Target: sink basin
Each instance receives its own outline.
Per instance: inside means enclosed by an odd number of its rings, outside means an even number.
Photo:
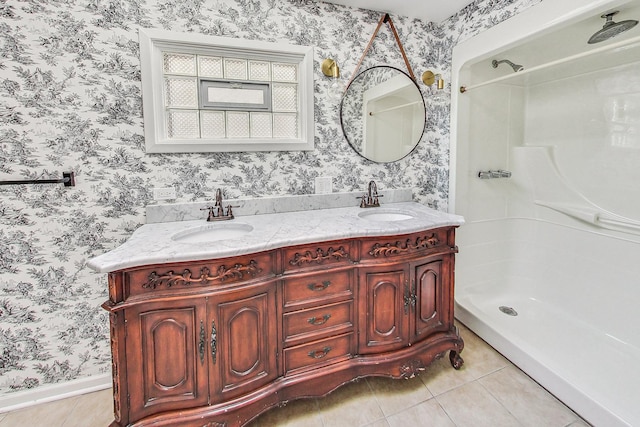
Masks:
[[[253,229],[251,225],[243,223],[218,223],[216,224],[204,225],[182,231],[172,236],[172,240],[182,243],[203,243],[224,240],[234,239],[250,233]]]
[[[364,211],[357,214],[360,218],[372,221],[392,222],[397,221],[401,221],[415,218],[411,213],[395,209],[373,208],[370,210]]]

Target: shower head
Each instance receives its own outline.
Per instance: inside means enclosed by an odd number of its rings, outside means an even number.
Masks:
[[[511,60],[493,60],[492,63],[493,68],[497,68],[499,64],[504,63],[506,63],[511,66],[514,72],[524,71],[524,67],[522,65],[516,64],[510,61]]]
[[[588,41],[589,44],[595,44],[609,39],[616,36],[621,33],[630,29],[638,24],[638,20],[627,20],[615,23],[612,18],[616,14],[620,11],[615,11],[610,13],[602,15],[601,18],[607,19],[602,29],[593,34]]]

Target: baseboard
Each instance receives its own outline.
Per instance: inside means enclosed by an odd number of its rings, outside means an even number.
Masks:
[[[112,387],[112,380],[110,374],[102,374],[81,379],[70,381],[64,383],[47,385],[30,390],[19,391],[0,397],[0,413],[8,412],[40,404],[54,401],[92,392],[103,390]]]

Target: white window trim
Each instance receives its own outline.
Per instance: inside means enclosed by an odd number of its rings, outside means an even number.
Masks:
[[[147,153],[216,152],[266,151],[289,151],[314,150],[314,116],[313,47],[211,36],[189,33],[181,33],[159,30],[139,29],[144,128],[146,149]],[[163,50],[198,54],[284,62],[294,60],[298,63],[299,71],[298,89],[299,93],[299,117],[301,130],[299,139],[262,139],[258,138],[244,139],[183,139],[178,142],[167,137],[165,126],[165,110],[163,100]]]

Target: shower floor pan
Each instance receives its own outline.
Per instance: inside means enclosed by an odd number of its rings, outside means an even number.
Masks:
[[[456,317],[467,326],[575,411],[596,426],[629,426],[640,425],[640,406],[637,401],[640,394],[640,349],[622,342],[567,313],[558,305],[538,299],[534,294],[517,291],[524,288],[535,289],[535,280],[518,277],[505,277],[501,283],[479,283],[456,295]],[[500,310],[501,306],[511,307],[518,312],[517,316],[508,315]]]

